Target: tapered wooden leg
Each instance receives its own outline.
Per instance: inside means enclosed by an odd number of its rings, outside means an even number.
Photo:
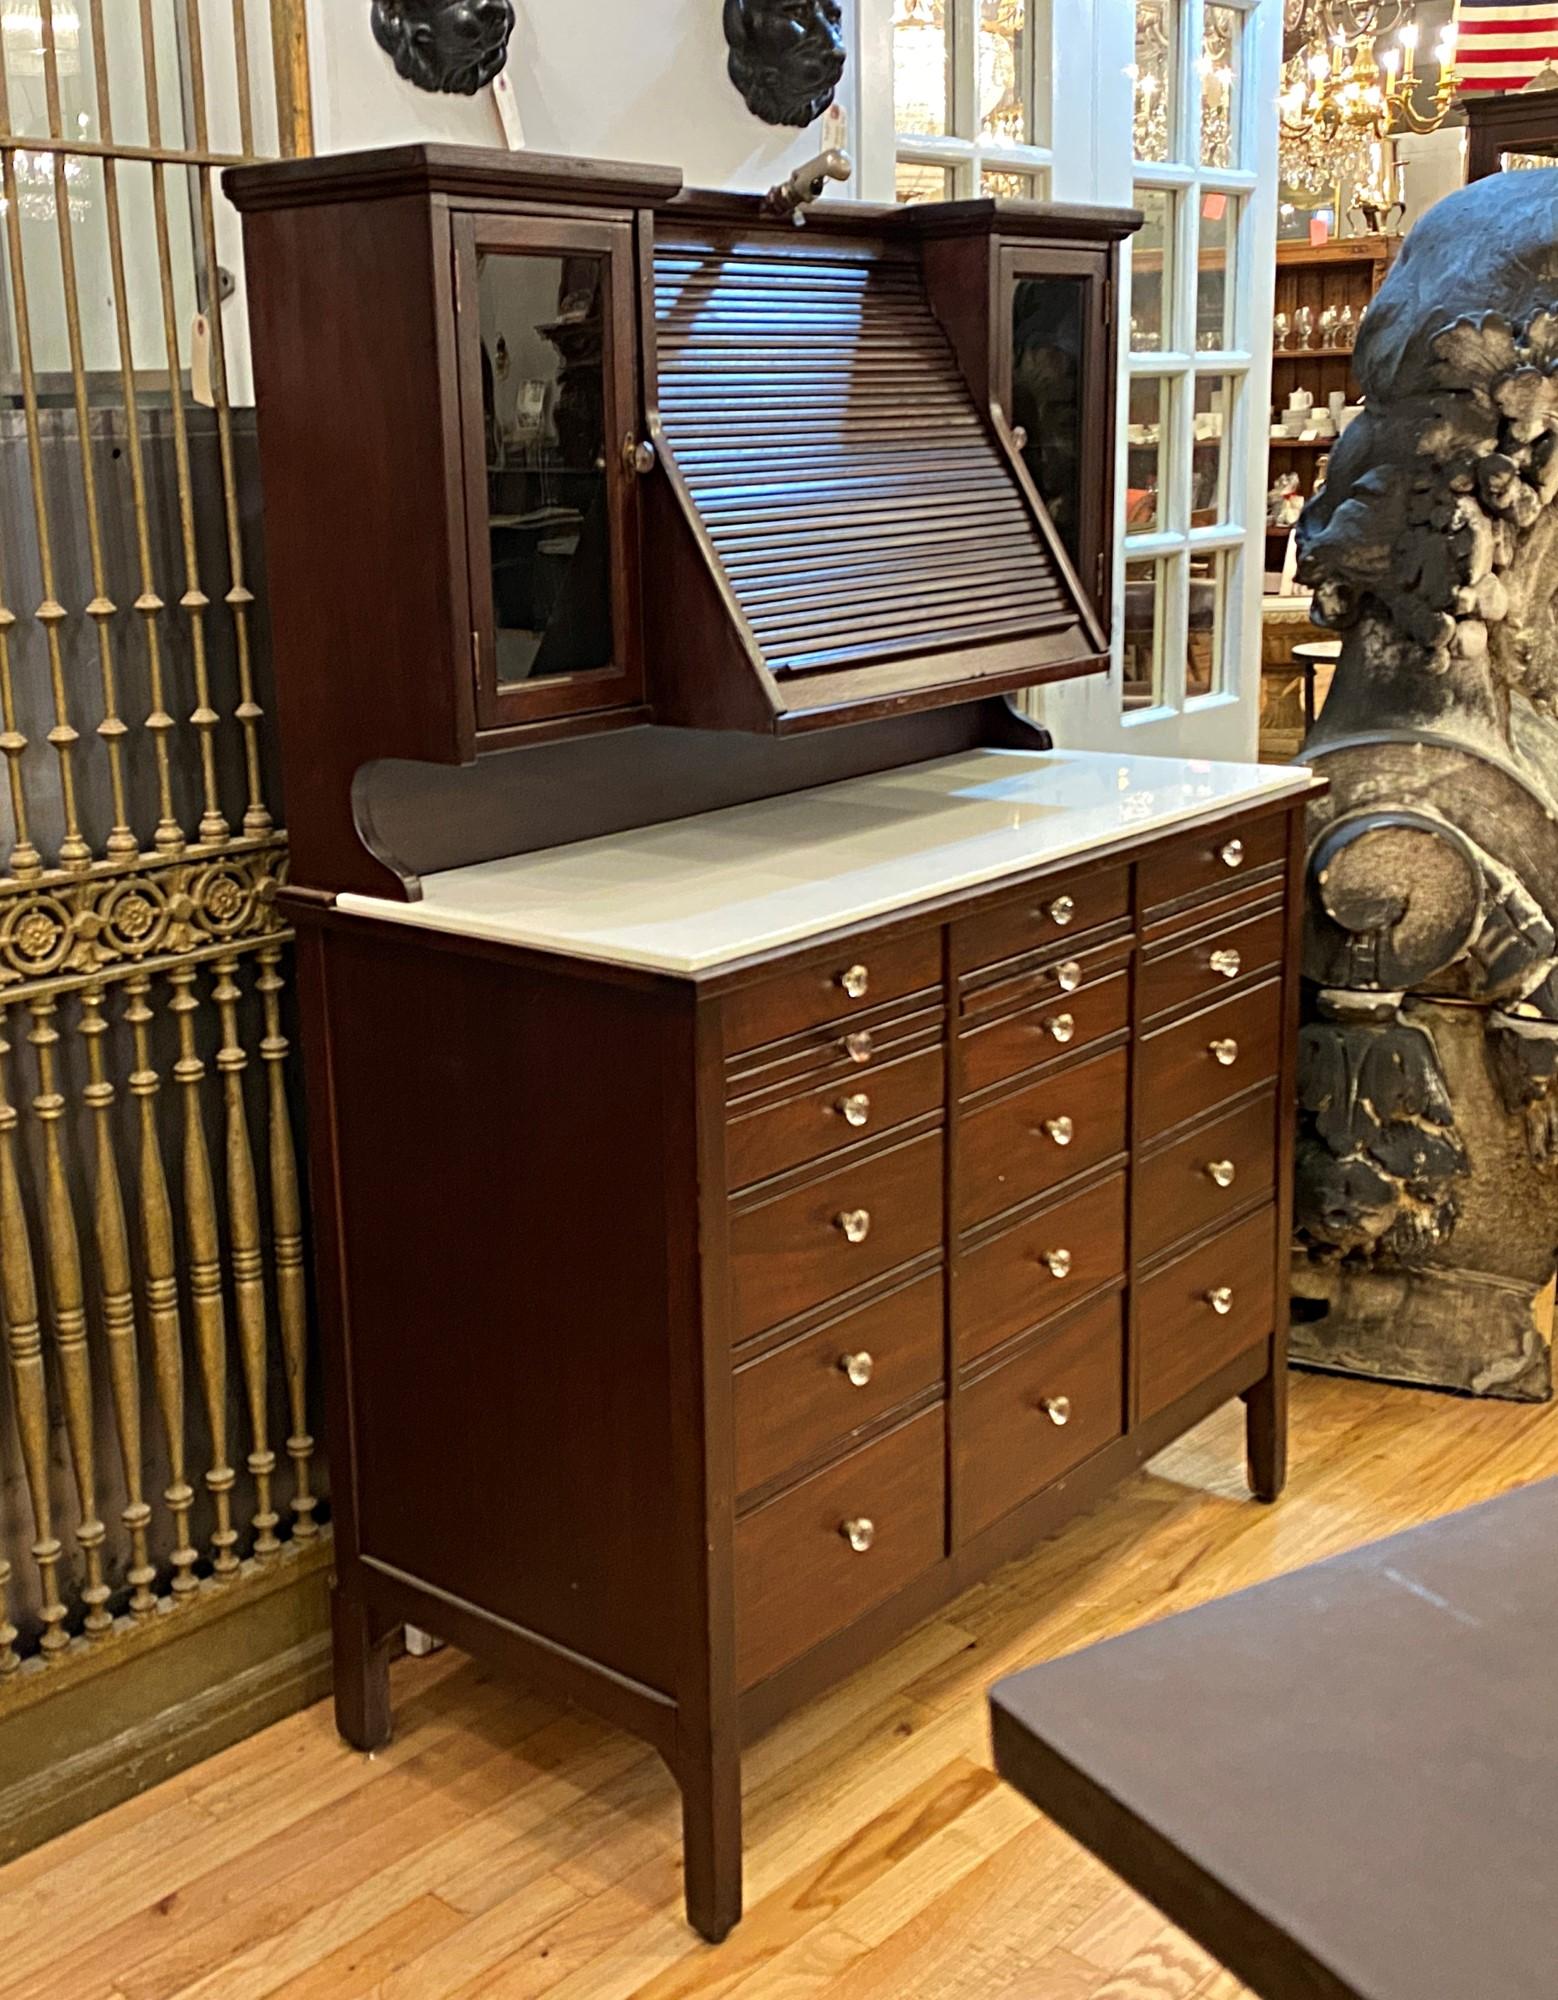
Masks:
[[[1284,1356],[1245,1396],[1246,1410],[1248,1477],[1252,1493],[1263,1502],[1274,1502],[1282,1494],[1287,1478],[1288,1433],[1288,1372]]]
[[[332,1594],[332,1634],[335,1714],[340,1735],[352,1746],[367,1753],[384,1747],[391,1738],[392,1726],[389,1686],[389,1666],[396,1628],[376,1625],[362,1601],[336,1584]]]
[[[723,1941],[742,1915],[742,1817],[739,1747],[717,1748],[688,1763],[679,1775],[682,1790],[686,1912],[690,1925],[711,1945]]]

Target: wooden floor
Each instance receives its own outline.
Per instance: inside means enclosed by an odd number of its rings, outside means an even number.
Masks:
[[[387,1752],[366,1760],[339,1745],[326,1707],[291,1720],[0,1871],[0,1963],[7,2000],[533,2000],[694,2000],[725,1994],[745,2000],[1001,2000],[1236,2000],[1244,1989],[993,1778],[982,1693],[1002,1673],[1558,1470],[1558,1414],[1302,1376],[1295,1377],[1295,1471],[1287,1499],[1268,1510],[1243,1497],[1238,1418],[1223,1413],[1042,1550],[966,1596],[873,1668],[790,1720],[748,1756],[748,1917],[721,1949],[701,1947],[681,1922],[675,1790],[654,1757],[595,1723],[500,1686],[455,1653],[397,1668],[398,1737]]]

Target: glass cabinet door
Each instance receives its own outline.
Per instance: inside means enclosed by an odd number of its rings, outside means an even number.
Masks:
[[[1108,556],[1114,479],[1109,447],[1114,373],[1107,334],[1107,261],[1090,253],[1025,247],[1002,252],[1003,319],[997,389],[1012,426],[1022,434],[1021,456],[1058,536],[1106,631],[1109,620]]]
[[[488,730],[630,704],[640,698],[633,445],[636,441],[632,317],[632,235],[627,224],[464,217],[457,222],[458,308],[467,523],[477,681],[477,728]]]

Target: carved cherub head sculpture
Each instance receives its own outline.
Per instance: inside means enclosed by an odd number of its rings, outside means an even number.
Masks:
[[[847,64],[839,0],[725,0],[724,29],[730,49],[729,75],[753,113],[768,124],[801,127],[811,124],[830,105]]]
[[[472,95],[491,82],[503,68],[516,21],[513,0],[373,0],[371,20],[375,36],[403,78],[426,91]]]

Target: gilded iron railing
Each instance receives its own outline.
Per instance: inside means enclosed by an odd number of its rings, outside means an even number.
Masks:
[[[0,757],[0,1314],[8,1394],[0,1394],[0,1711],[6,1677],[43,1672],[287,1558],[321,1532],[311,1404],[309,1320],[289,1029],[288,936],[273,901],[285,865],[262,701],[265,651],[251,420],[232,387],[243,366],[242,297],[221,303],[239,239],[217,183],[225,164],[308,147],[300,0],[0,0]]]

